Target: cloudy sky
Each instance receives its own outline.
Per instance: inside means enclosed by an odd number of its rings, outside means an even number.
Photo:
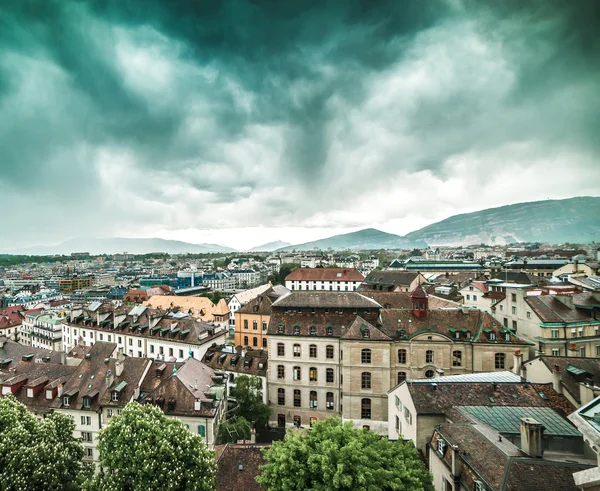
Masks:
[[[221,0],[109,0],[87,1],[31,0],[0,2],[0,192],[3,208],[0,248],[56,243],[69,238],[111,236],[172,238],[192,242],[214,242],[242,249],[276,239],[297,243],[370,226],[401,235],[451,215],[515,202],[600,194],[600,3],[593,0],[566,1],[372,0]]]

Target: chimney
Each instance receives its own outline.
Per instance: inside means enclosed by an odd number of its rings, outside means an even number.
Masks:
[[[521,438],[521,449],[531,457],[534,458],[542,458],[544,453],[543,444],[543,435],[545,428],[541,423],[532,418],[520,418],[521,422],[520,426]]]
[[[196,411],[200,411],[201,407],[201,401],[200,399],[196,399],[194,402],[194,410]]]
[[[584,406],[593,400],[595,396],[594,394],[593,385],[585,383],[579,383],[580,395],[580,400],[581,406]]]
[[[553,368],[553,388],[558,394],[562,394],[562,376],[561,374],[559,365],[555,364]]]
[[[124,362],[123,361],[125,358],[125,356],[122,350],[120,348],[117,353],[116,359],[120,362]]]
[[[118,360],[115,364],[115,373],[116,377],[120,377],[122,375],[124,367],[124,361],[122,360]]]
[[[63,384],[61,383],[59,383],[57,387],[57,396],[60,397],[62,396],[63,392]]]
[[[523,356],[520,349],[516,349],[514,353],[513,360],[513,371],[516,375],[520,375],[521,373],[521,368],[523,361]]]
[[[106,373],[105,379],[106,383],[106,388],[107,388],[111,387],[114,382],[114,376],[111,370],[107,370]]]
[[[67,354],[64,350],[63,352],[62,350],[60,360],[60,364],[65,365],[67,364]]]
[[[452,477],[454,481],[455,487],[452,489],[460,489],[461,465],[459,453],[459,449],[458,445],[451,445],[450,447],[452,452],[451,459],[451,467]]]

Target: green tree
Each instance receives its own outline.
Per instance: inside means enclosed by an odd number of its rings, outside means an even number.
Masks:
[[[301,265],[296,263],[289,263],[281,265],[279,272],[273,274],[269,276],[268,280],[274,285],[278,284],[280,285],[284,285],[286,276],[296,269],[301,267]]]
[[[72,435],[75,427],[73,418],[60,413],[50,413],[46,418],[39,420],[22,404],[10,395],[0,400],[0,481],[3,490],[23,491],[36,489],[53,490],[78,490],[86,478],[90,477],[91,472],[81,464],[84,451],[81,441]]]
[[[262,427],[268,424],[270,413],[270,409],[268,405],[263,402],[262,397],[263,388],[261,379],[255,376],[239,375],[235,380],[235,386],[231,390],[231,396],[235,398],[237,403],[237,408],[235,415],[243,418],[258,427]]]
[[[90,487],[94,489],[111,491],[156,489],[159,484],[160,489],[174,491],[183,490],[206,491],[215,489],[215,468],[213,451],[207,450],[201,437],[192,434],[180,420],[167,418],[159,408],[151,405],[141,405],[132,401],[125,407],[120,416],[114,417],[106,428],[100,432],[98,447],[103,472],[96,476]]]
[[[339,418],[330,418],[314,423],[311,430],[300,430],[289,432],[283,441],[274,442],[271,448],[264,452],[266,463],[256,481],[268,491],[281,491],[308,490],[312,491],[343,490],[353,491],[380,490],[434,491],[431,476],[420,459],[417,451],[411,443],[392,442],[366,429],[356,430],[350,422],[343,424]]]
[[[240,416],[234,416],[234,417],[222,423],[219,427],[218,440],[220,444],[229,443],[234,443],[240,440],[249,440],[251,437],[251,422]]]

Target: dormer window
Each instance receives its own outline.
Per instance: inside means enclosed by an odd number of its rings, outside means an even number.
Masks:
[[[438,439],[438,444],[437,449],[440,455],[441,454],[443,456],[445,452],[447,446],[445,441],[441,439],[439,441]]]
[[[87,397],[84,397],[83,400],[83,407],[89,409],[91,406],[91,398]]]
[[[63,396],[63,403],[64,407],[69,407],[70,405],[70,398],[69,396],[65,396],[64,398]]]
[[[330,325],[329,324],[326,328],[326,332],[327,336],[332,336],[333,334],[333,327]]]
[[[278,334],[283,334],[284,332],[285,327],[282,323],[278,325]]]
[[[117,391],[113,391],[111,394],[111,401],[114,402],[118,402],[119,400],[119,393]]]
[[[294,326],[294,335],[299,335],[300,333],[300,327],[298,326]]]
[[[312,325],[314,326],[310,326],[310,334],[311,336],[315,336],[317,335],[316,326]]]

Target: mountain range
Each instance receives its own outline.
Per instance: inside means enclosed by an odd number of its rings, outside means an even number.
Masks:
[[[371,228],[295,245],[276,241],[252,248],[249,252],[302,251],[335,249],[367,250],[386,249],[410,249],[441,245],[453,246],[477,244],[502,245],[515,242],[576,243],[600,242],[600,197],[577,197],[563,200],[548,200],[515,204],[453,216],[402,236]],[[21,254],[36,255],[69,254],[75,252],[88,252],[92,254],[112,254],[126,251],[133,254],[142,254],[152,252],[165,252],[170,254],[187,253],[225,253],[238,252],[232,248],[214,244],[194,244],[180,241],[155,238],[75,238],[56,245],[25,248],[14,251],[0,251],[0,254]]]

